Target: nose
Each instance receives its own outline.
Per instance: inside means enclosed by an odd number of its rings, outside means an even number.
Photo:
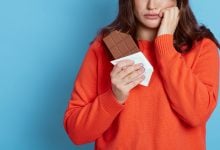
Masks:
[[[147,7],[147,9],[152,10],[157,9],[157,4],[156,0],[148,0]]]

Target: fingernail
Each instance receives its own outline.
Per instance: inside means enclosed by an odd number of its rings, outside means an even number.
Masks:
[[[138,66],[141,67],[143,66],[143,63],[139,63]]]

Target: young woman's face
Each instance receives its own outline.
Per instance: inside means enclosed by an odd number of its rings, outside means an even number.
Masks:
[[[177,0],[134,0],[134,11],[135,17],[136,17],[140,24],[147,28],[151,28],[154,29],[159,27],[160,23],[162,18],[160,17],[159,16],[160,11],[163,9],[171,7],[177,6]]]

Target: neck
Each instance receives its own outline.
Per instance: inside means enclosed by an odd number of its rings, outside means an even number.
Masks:
[[[142,25],[138,25],[137,30],[136,36],[137,40],[144,40],[153,41],[156,36],[157,32],[157,29],[147,28]]]

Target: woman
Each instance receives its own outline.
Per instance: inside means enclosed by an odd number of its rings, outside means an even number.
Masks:
[[[76,144],[82,144],[95,141],[95,149],[112,150],[206,150],[206,123],[211,114],[216,106],[218,95],[219,67],[218,42],[210,31],[204,26],[199,26],[189,6],[188,0],[119,0],[119,14],[115,21],[111,24],[103,29],[91,45],[86,55],[76,79],[74,89],[65,114],[64,125],[67,132],[72,141]],[[135,64],[130,60],[121,61],[114,66],[111,65],[110,58],[102,40],[106,35],[115,30],[128,33],[136,40],[139,47],[154,68],[149,85],[146,87],[139,84],[144,78],[144,69],[141,64]]]

